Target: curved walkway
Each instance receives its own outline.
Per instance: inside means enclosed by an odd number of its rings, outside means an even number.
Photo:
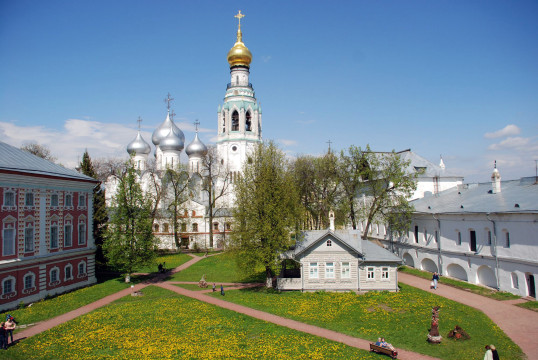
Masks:
[[[433,292],[436,294],[482,311],[508,335],[523,351],[527,355],[528,359],[536,359],[538,355],[538,313],[530,310],[518,307],[513,304],[518,301],[500,301],[455,288],[447,285],[439,284],[437,290],[430,290],[430,280],[425,279],[408,274],[398,272],[398,281],[423,290]]]

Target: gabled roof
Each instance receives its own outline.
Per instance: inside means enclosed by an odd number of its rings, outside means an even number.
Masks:
[[[443,178],[450,177],[463,178],[463,176],[456,174],[437,165],[413,152],[410,150],[405,150],[398,153],[403,161],[409,161],[410,163],[407,169],[408,173],[419,172],[419,178],[424,177],[438,177]]]
[[[414,205],[416,213],[431,213],[431,214],[450,213],[534,213],[538,212],[538,186],[535,182],[535,177],[529,177],[518,180],[501,181],[501,193],[491,194],[492,186],[491,182],[475,184],[467,184],[463,185],[443,191],[434,196],[429,196],[410,202]]]
[[[41,175],[58,177],[75,180],[88,181],[97,183],[98,180],[82,174],[74,170],[68,169],[60,165],[51,162],[12,146],[0,141],[0,170],[11,171],[22,173],[37,175]]]
[[[312,230],[302,232],[302,239],[297,241],[295,249],[286,253],[283,257],[290,257],[296,259],[301,256],[304,252],[313,247],[317,244],[325,240],[326,237],[331,236],[349,249],[349,251],[357,254],[361,257],[363,261],[372,262],[395,262],[400,263],[401,259],[385,249],[367,240],[362,241],[360,231],[356,230],[338,230],[334,231],[328,230]]]

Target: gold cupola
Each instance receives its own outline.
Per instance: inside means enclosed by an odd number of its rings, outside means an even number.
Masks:
[[[229,51],[227,56],[227,60],[231,67],[238,66],[244,66],[249,67],[252,60],[252,54],[242,41],[242,35],[240,25],[241,17],[242,19],[245,15],[239,10],[238,14],[234,17],[238,18],[239,22],[237,34],[237,40],[233,47]]]

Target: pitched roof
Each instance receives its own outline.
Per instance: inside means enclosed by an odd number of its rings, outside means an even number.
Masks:
[[[446,213],[521,213],[529,212],[532,213],[538,212],[538,186],[535,182],[535,177],[529,177],[518,180],[501,181],[501,192],[494,194],[489,191],[493,188],[491,182],[474,184],[467,184],[446,190],[434,196],[429,196],[410,202],[414,205],[416,213],[429,213],[433,214]]]
[[[51,162],[12,146],[0,141],[0,170],[5,170],[37,175],[43,175],[59,177],[76,180],[99,182],[97,180],[85,175],[81,174],[76,171]]]
[[[358,254],[364,261],[371,262],[401,262],[401,259],[387,250],[367,240],[362,240],[361,237],[360,231],[356,230],[338,230],[334,231],[328,230],[312,230],[302,232],[302,239],[297,242],[294,250],[286,253],[285,256],[296,258],[304,252],[326,238],[327,236],[331,236],[339,241],[352,251]]]
[[[449,170],[444,169],[440,166],[435,164],[413,152],[409,150],[399,152],[399,153],[403,161],[411,161],[407,169],[409,171],[407,172],[424,171],[419,174],[419,178],[422,177],[442,177],[440,178],[452,177],[463,178],[463,176],[455,174]]]

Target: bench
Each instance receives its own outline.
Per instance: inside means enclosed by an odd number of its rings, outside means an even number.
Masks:
[[[387,348],[385,348],[381,346],[375,345],[374,343],[370,343],[370,351],[378,353],[380,353],[388,355],[393,359],[397,359],[397,355],[398,355],[397,351],[391,350]]]

